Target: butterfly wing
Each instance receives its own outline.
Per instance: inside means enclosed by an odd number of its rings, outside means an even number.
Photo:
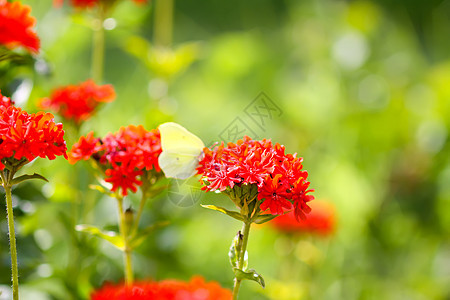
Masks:
[[[194,156],[187,155],[176,153],[162,152],[158,158],[159,164],[165,175],[165,176],[169,178],[186,179],[194,175],[195,175],[195,170],[198,164],[198,155]]]
[[[204,143],[196,136],[177,123],[170,122],[162,124],[158,127],[161,135],[161,140],[162,152],[157,160],[166,177],[170,177],[180,179],[187,179],[195,174],[195,169],[198,164],[198,158],[204,147]]]

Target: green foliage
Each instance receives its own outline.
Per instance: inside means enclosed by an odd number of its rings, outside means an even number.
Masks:
[[[29,175],[23,175],[16,177],[11,181],[11,185],[15,185],[20,183],[26,180],[35,179],[44,180],[42,181],[48,182],[48,180],[43,176],[36,173]]]
[[[239,269],[235,268],[234,271],[235,275],[238,280],[249,280],[254,281],[260,284],[262,286],[261,287],[265,288],[265,282],[262,276],[255,271],[256,270],[251,269],[247,271],[243,271]]]
[[[240,232],[238,232],[238,233],[233,240],[229,250],[229,254],[228,254],[231,266],[234,268],[238,268],[239,261],[239,254],[242,248],[242,236]],[[246,260],[245,264],[248,264],[248,260]],[[246,268],[247,266],[243,267]]]
[[[82,232],[87,233],[94,236],[102,238],[102,239],[107,241],[113,245],[120,250],[123,251],[125,250],[124,245],[124,239],[117,233],[113,231],[105,231],[91,225],[80,224],[75,227],[75,230]]]
[[[302,155],[316,198],[334,203],[337,213],[337,232],[327,238],[281,233],[271,227],[265,216],[259,216],[252,228],[249,246],[253,265],[264,275],[267,286],[264,290],[253,284],[241,284],[241,299],[333,299],[448,299],[450,295],[449,279],[450,243],[450,79],[448,2],[442,1],[329,1],[175,1],[173,46],[163,50],[155,49],[153,39],[154,19],[151,5],[137,6],[131,1],[123,0],[112,14],[117,27],[106,31],[105,83],[113,83],[118,95],[116,101],[108,103],[80,128],[80,135],[93,130],[98,137],[130,124],[143,124],[148,130],[167,120],[180,123],[208,143],[220,140],[226,133],[227,126],[238,117],[250,127],[254,138],[270,138],[287,146],[287,152]],[[123,274],[119,251],[90,234],[73,232],[75,224],[87,224],[118,233],[116,200],[88,188],[94,181],[87,164],[72,166],[61,157],[53,161],[38,159],[23,170],[28,174],[41,173],[50,183],[27,181],[14,188],[16,224],[20,227],[18,234],[20,281],[29,299],[87,299],[91,290],[106,281],[121,281]],[[239,228],[238,222],[222,214],[210,213],[196,205],[187,208],[174,205],[166,195],[148,200],[143,214],[141,228],[169,219],[169,225],[158,228],[139,241],[135,256],[136,278],[190,278],[195,272],[231,288],[233,275],[226,257],[229,240]],[[32,7],[43,49],[37,58],[0,64],[0,88],[5,95],[24,99],[19,105],[34,113],[39,98],[48,96],[54,87],[81,82],[89,78],[92,32],[90,14],[52,7],[52,1],[22,0]],[[282,110],[281,116],[273,115],[260,127],[244,111],[260,91],[264,91]],[[0,286],[9,286],[10,276],[4,208],[0,216]],[[226,195],[209,194],[202,200],[202,204],[216,207],[224,213],[236,208]],[[138,208],[140,194],[124,199],[124,207]],[[69,147],[79,136],[69,136]]]
[[[263,224],[272,220],[277,217],[277,215],[265,214],[264,215],[260,215],[255,218],[254,223],[259,224]]]
[[[231,217],[237,220],[242,221],[244,220],[242,215],[239,212],[228,210],[224,208],[213,205],[201,205],[202,207],[213,210],[218,211]]]

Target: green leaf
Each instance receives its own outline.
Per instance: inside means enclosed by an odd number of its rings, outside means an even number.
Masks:
[[[242,199],[243,204],[241,209],[241,213],[244,215],[248,215],[249,213],[249,209],[248,204],[245,198]]]
[[[80,232],[84,232],[101,238],[109,242],[119,249],[123,251],[124,251],[125,248],[125,244],[123,238],[115,232],[111,231],[103,231],[100,229],[94,226],[82,224],[75,226],[75,230],[79,231]]]
[[[254,281],[258,283],[264,288],[265,288],[265,282],[262,276],[259,274],[253,269],[251,269],[245,272],[237,268],[234,268],[234,273],[237,279],[240,280],[250,280]]]
[[[260,215],[256,217],[253,221],[254,223],[258,224],[262,224],[272,220],[278,216],[279,215],[265,214],[264,215]]]
[[[243,236],[240,231],[239,231],[233,240],[228,254],[230,263],[231,264],[233,268],[238,268],[239,264],[239,257],[241,252],[243,240]],[[244,257],[243,270],[246,270],[248,267],[248,253],[246,250]]]
[[[28,55],[24,55],[18,54],[13,51],[9,50],[9,49],[4,47],[0,47],[0,62],[13,61],[20,62],[22,63],[28,60],[29,60],[30,57]]]
[[[213,205],[200,205],[203,207],[209,209],[218,211],[223,213],[237,220],[242,221],[244,220],[242,216],[239,212],[227,210],[227,209]]]
[[[233,240],[230,247],[228,255],[229,257],[230,263],[233,268],[238,268],[239,262],[239,255],[242,247],[242,243],[243,241],[241,232],[239,231]]]
[[[248,268],[248,251],[246,251],[244,255],[244,259],[243,270],[245,270],[245,272]]]
[[[256,198],[258,194],[258,190],[257,185],[252,185],[250,191],[250,198],[254,199]]]
[[[143,230],[139,232],[136,236],[131,239],[129,246],[132,250],[133,249],[137,247],[142,244],[151,233],[156,229],[162,227],[166,226],[170,223],[167,221],[163,221],[154,224],[147,227]]]
[[[243,190],[242,192],[243,187],[236,186],[235,185],[233,189],[235,192],[235,198],[240,199],[242,198]]]
[[[136,36],[129,37],[125,44],[125,50],[131,54],[145,62],[147,62],[150,49],[150,43],[146,40],[140,37]]]
[[[92,185],[92,184],[88,187],[94,190],[96,190],[102,193],[103,194],[107,195],[113,198],[116,198],[116,194],[112,192],[104,187],[100,185]]]
[[[35,173],[31,175],[24,175],[14,178],[11,182],[12,185],[15,185],[22,182],[26,180],[34,179],[38,179],[43,180],[47,182],[48,182],[48,180],[40,174]]]

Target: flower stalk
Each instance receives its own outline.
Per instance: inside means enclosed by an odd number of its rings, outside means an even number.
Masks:
[[[155,11],[154,26],[154,41],[155,45],[162,47],[169,47],[172,41],[173,21],[174,0],[156,0],[154,6]]]
[[[2,182],[5,192],[6,198],[7,214],[8,228],[10,244],[11,263],[12,277],[13,300],[18,300],[19,298],[18,266],[17,253],[14,222],[12,202],[12,196],[11,192],[12,186],[10,182],[12,180],[13,174],[7,171],[2,171],[1,174]]]
[[[251,222],[247,221],[243,223],[242,234],[242,247],[241,247],[238,259],[238,269],[242,271],[246,270],[243,270],[245,261],[245,255],[247,247],[250,230]],[[240,286],[242,279],[240,279],[236,276],[234,280],[233,296],[233,300],[237,300],[240,287]]]
[[[7,215],[8,229],[10,245],[11,267],[11,275],[13,295],[13,300],[18,300],[19,298],[18,264],[17,251],[14,220],[12,200],[12,186],[15,184],[28,179],[37,178],[42,179],[44,178],[37,174],[31,175],[27,175],[19,176],[19,178],[14,178],[15,173],[25,164],[29,161],[25,159],[15,160],[13,162],[5,161],[6,168],[4,170],[0,171],[1,183],[5,191]]]
[[[92,132],[75,143],[69,155],[71,163],[90,159],[93,166],[104,178],[99,178],[101,185],[92,185],[91,187],[115,199],[118,203],[119,233],[106,232],[94,226],[83,224],[77,225],[76,230],[99,237],[109,242],[123,252],[125,283],[130,286],[134,281],[132,261],[132,251],[142,243],[156,225],[148,227],[139,232],[139,223],[147,200],[160,191],[159,187],[154,190],[153,186],[159,178],[163,176],[158,164],[158,157],[161,152],[160,134],[158,130],[147,131],[141,126],[130,125],[122,128],[114,134],[110,133],[103,138],[95,138]],[[136,193],[140,188],[142,192],[142,196],[140,206],[136,216],[131,208],[124,210],[124,197],[128,196],[128,191]]]
[[[22,175],[15,178],[14,176],[19,169],[29,162],[34,160],[38,156],[52,160],[59,156],[63,156],[67,158],[66,152],[67,148],[61,123],[55,123],[53,115],[49,113],[41,112],[30,114],[20,108],[14,106],[12,101],[8,98],[0,95],[0,130],[3,134],[0,138],[0,183],[4,188],[6,197],[7,215],[11,257],[12,279],[13,300],[19,300],[18,265],[12,199],[12,186],[27,180],[36,179],[47,181],[43,176],[35,173]]]
[[[123,241],[123,249],[124,265],[124,269],[125,281],[127,285],[131,285],[134,279],[132,263],[132,250],[129,244],[130,240],[129,238],[130,226],[130,222],[128,222],[126,213],[123,208],[123,197],[117,196],[119,215],[119,228]]]
[[[93,29],[92,59],[92,63],[91,67],[92,77],[95,82],[100,83],[103,79],[104,58],[105,46],[105,32],[103,27],[103,23],[105,19],[105,9],[101,4],[98,8],[98,17],[94,20]]]
[[[142,188],[142,195],[139,206],[136,218],[135,218],[134,222],[130,231],[131,232],[131,236],[134,237],[137,233],[139,228],[139,224],[145,205],[148,197],[148,190],[145,184]]]

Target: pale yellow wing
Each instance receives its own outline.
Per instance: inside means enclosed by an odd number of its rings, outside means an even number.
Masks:
[[[177,123],[169,122],[160,125],[158,128],[161,135],[161,140],[162,152],[157,160],[166,177],[185,179],[195,174],[195,169],[198,165],[200,155],[204,147],[202,140]]]

